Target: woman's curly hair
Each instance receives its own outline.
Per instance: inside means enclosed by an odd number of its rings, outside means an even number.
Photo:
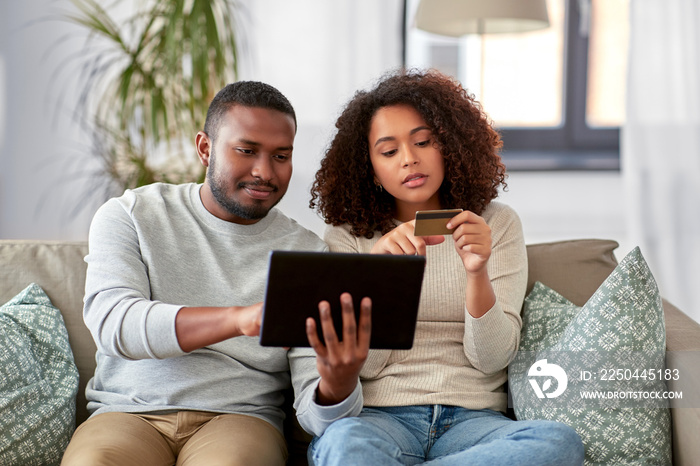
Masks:
[[[499,186],[506,187],[505,167],[499,154],[502,142],[478,102],[456,81],[434,70],[411,70],[394,72],[382,78],[373,90],[358,91],[345,108],[336,123],[337,132],[325,154],[311,190],[310,206],[322,215],[326,223],[334,225],[349,224],[353,235],[371,238],[378,229],[384,235],[396,226],[393,220],[394,200],[392,196],[375,185],[373,168],[370,159],[368,137],[373,116],[380,108],[395,105],[406,104],[416,109],[431,130],[444,159],[445,177],[439,191],[440,204],[446,208],[460,208],[481,214],[490,201],[497,197]]]

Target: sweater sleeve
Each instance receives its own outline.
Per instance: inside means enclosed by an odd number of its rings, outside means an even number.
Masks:
[[[101,352],[110,356],[133,360],[152,358],[157,359],[178,356],[184,354],[178,343],[175,328],[175,317],[181,306],[173,305],[151,300],[148,272],[141,256],[141,250],[136,229],[128,212],[120,201],[113,199],[102,206],[95,215],[89,231],[89,253],[85,260],[88,264],[84,305],[84,320]]]
[[[299,423],[306,432],[316,436],[321,436],[325,430],[332,422],[346,417],[357,416],[363,407],[363,397],[359,379],[354,391],[344,400],[336,405],[324,406],[316,403],[316,390],[320,381],[319,375],[316,369],[316,356],[311,348],[295,348],[290,350],[288,355],[295,395],[294,406]]]
[[[527,281],[527,256],[520,219],[512,208],[499,203],[491,221],[493,247],[488,266],[489,276],[496,295],[496,303],[488,312],[479,318],[475,318],[465,309],[465,327],[464,344],[465,354],[473,366],[486,374],[494,373],[505,368],[515,356],[518,348],[522,323],[520,312],[525,294]]]

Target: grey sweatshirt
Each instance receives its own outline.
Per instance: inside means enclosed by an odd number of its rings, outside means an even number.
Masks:
[[[319,379],[313,350],[306,348],[288,350],[260,346],[257,337],[237,337],[187,353],[182,351],[176,338],[175,315],[184,306],[247,306],[263,300],[268,264],[268,252],[274,249],[322,251],[328,249],[320,239],[275,208],[264,218],[252,225],[240,225],[221,220],[207,211],[201,202],[198,184],[171,185],[155,184],[127,192],[103,205],[96,214],[90,227],[84,317],[97,345],[97,369],[86,390],[89,410],[94,414],[111,411],[146,413],[191,410],[244,414],[259,417],[282,429],[283,390],[293,384],[297,414],[301,425],[310,433],[320,435],[333,420],[360,412],[362,405],[360,385],[343,403],[328,407],[317,405],[314,398]]]

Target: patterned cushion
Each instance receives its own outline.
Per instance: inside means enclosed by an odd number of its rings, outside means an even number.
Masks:
[[[537,282],[525,301],[520,349],[509,369],[509,382],[515,414],[518,419],[547,419],[563,422],[575,428],[586,446],[586,464],[671,464],[670,417],[665,381],[680,375],[664,368],[665,332],[662,306],[656,283],[638,247],[624,258],[583,307],[576,306],[548,287]]]
[[[78,384],[78,374],[68,340],[68,335],[60,311],[54,307],[48,297],[38,285],[32,284],[0,308],[0,418],[0,464],[45,465],[59,464],[64,450],[68,443],[75,427],[75,400]]]

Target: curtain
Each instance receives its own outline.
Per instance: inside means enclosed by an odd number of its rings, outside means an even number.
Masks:
[[[700,3],[696,0],[630,0],[630,48],[627,99],[627,121],[622,129],[621,142],[622,171],[626,189],[628,210],[628,228],[633,244],[639,245],[657,280],[661,294],[695,320],[700,322],[700,184],[700,27]]]

